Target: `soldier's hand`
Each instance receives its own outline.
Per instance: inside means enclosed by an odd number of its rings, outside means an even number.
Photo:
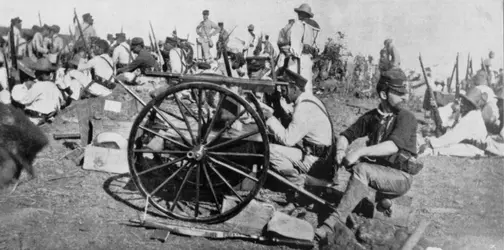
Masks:
[[[342,163],[342,161],[346,155],[346,154],[345,150],[341,149],[338,149],[336,153],[336,160],[338,165],[341,165]]]
[[[263,108],[262,110],[264,117],[266,120],[273,116],[273,109],[269,108],[270,109],[266,108]]]
[[[348,167],[354,165],[359,160],[360,156],[359,150],[354,150],[350,152],[344,157],[344,162],[346,166],[344,167]]]

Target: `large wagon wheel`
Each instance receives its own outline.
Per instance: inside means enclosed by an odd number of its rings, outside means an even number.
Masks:
[[[135,120],[130,135],[128,147],[128,157],[132,178],[138,189],[159,211],[173,218],[193,222],[216,223],[229,219],[242,210],[254,197],[265,182],[269,163],[269,146],[265,126],[258,112],[260,108],[256,102],[253,106],[233,92],[216,84],[199,82],[190,82],[171,87],[147,104]],[[252,119],[256,126],[248,125],[254,129],[239,131],[233,128],[248,114],[248,121]],[[182,98],[184,94],[196,97],[195,101],[188,101]],[[208,102],[211,96],[216,97],[212,103]]]

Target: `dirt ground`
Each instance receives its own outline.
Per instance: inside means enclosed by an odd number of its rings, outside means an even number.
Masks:
[[[58,118],[53,124],[42,127],[50,139],[50,144],[38,157],[34,165],[39,177],[28,182],[25,175],[21,183],[13,193],[9,194],[10,188],[0,192],[0,249],[288,249],[282,246],[271,246],[238,240],[213,240],[170,235],[166,244],[150,239],[152,231],[127,225],[129,219],[135,219],[141,214],[144,201],[131,184],[127,175],[121,175],[87,171],[62,157],[71,150],[64,146],[62,140],[56,141],[51,138],[54,132],[74,132],[79,130],[75,120]],[[430,246],[445,249],[504,249],[504,160],[500,158],[487,158],[475,159],[444,157],[426,157],[424,170],[414,177],[414,185],[407,195],[413,197],[414,219],[408,223],[411,231],[423,219],[428,219],[431,223],[424,234]],[[346,99],[336,95],[330,95],[322,97],[332,115],[335,130],[339,132],[346,128],[357,118],[359,109],[345,105]],[[376,102],[372,100],[358,100],[352,98],[349,102],[365,105],[372,107]],[[133,120],[122,116],[122,120]]]

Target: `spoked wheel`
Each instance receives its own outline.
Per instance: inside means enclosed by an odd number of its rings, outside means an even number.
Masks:
[[[193,222],[216,223],[229,219],[241,211],[254,197],[265,182],[269,161],[269,146],[265,126],[258,112],[260,108],[256,102],[252,105],[233,92],[216,84],[200,82],[190,82],[171,87],[147,104],[135,120],[130,135],[128,147],[128,157],[131,175],[140,192],[147,198],[152,205],[168,216],[181,220]]]

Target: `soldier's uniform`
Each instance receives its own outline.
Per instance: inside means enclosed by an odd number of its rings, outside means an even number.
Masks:
[[[208,10],[204,10],[202,14],[206,17],[196,28],[196,32],[198,35],[197,42],[201,45],[203,52],[203,58],[208,60],[212,59],[212,56],[210,52],[210,48],[213,47],[213,43],[212,38],[214,36],[220,32],[220,27],[208,18],[209,12]]]
[[[350,171],[352,174],[346,190],[335,212],[326,219],[323,226],[317,229],[316,236],[324,239],[328,232],[333,231],[333,227],[337,224],[344,227],[347,218],[361,200],[368,196],[368,186],[374,189],[379,193],[378,197],[385,195],[390,198],[400,196],[406,193],[410,188],[415,174],[422,169],[422,165],[417,163],[417,140],[416,136],[417,120],[413,113],[400,107],[392,107],[388,113],[384,107],[385,103],[390,101],[382,99],[380,105],[362,116],[339,136],[346,138],[348,145],[358,138],[366,136],[370,139],[366,142],[368,147],[380,145],[386,147],[383,143],[392,142],[397,148],[398,152],[385,156],[366,156],[360,157],[359,162],[352,166]],[[402,73],[394,73],[390,74],[385,73],[379,80],[377,88],[378,92],[385,91],[389,97],[392,92],[397,96],[405,96],[407,92],[404,83],[406,76]],[[338,153],[345,152],[347,148],[338,148]]]
[[[123,33],[117,33],[115,37],[119,40],[123,39],[124,41],[120,43],[115,47],[113,51],[112,60],[114,64],[117,68],[121,68],[132,62],[134,58],[134,56],[129,45],[125,40],[125,34]]]
[[[291,62],[288,68],[297,73],[299,67],[301,75],[308,80],[304,91],[311,93],[313,86],[312,80],[313,76],[312,66],[313,68],[313,56],[316,52],[316,39],[320,31],[320,27],[317,22],[311,19],[314,15],[311,11],[311,7],[307,4],[303,4],[298,8],[293,9],[298,13],[301,12],[307,14],[310,18],[295,21],[291,29],[291,38],[290,40],[291,44],[290,51],[297,62]]]
[[[17,26],[18,24],[21,25],[22,21],[19,17],[17,17],[13,19],[12,18],[11,23],[14,25],[13,30],[14,45],[16,49],[17,49],[21,41],[22,37],[21,31],[19,27]],[[7,52],[10,52],[11,47],[10,46],[10,30],[9,33],[7,35]]]
[[[87,13],[82,16],[83,22],[81,26],[83,35],[81,33],[77,25],[74,30],[75,30],[75,41],[79,41],[82,35],[83,36],[88,44],[90,43],[91,37],[97,37],[97,34],[92,23],[93,23],[93,19],[91,15]]]
[[[286,129],[277,118],[271,117],[266,121],[266,125],[273,135],[277,143],[270,144],[270,161],[271,167],[277,171],[295,185],[304,186],[306,175],[316,163],[325,164],[320,160],[330,153],[333,138],[331,124],[327,114],[327,111],[321,101],[313,95],[305,92],[300,95],[295,101],[292,120]],[[290,83],[297,86],[301,89],[306,86],[307,80],[289,70],[285,72],[292,76]]]

